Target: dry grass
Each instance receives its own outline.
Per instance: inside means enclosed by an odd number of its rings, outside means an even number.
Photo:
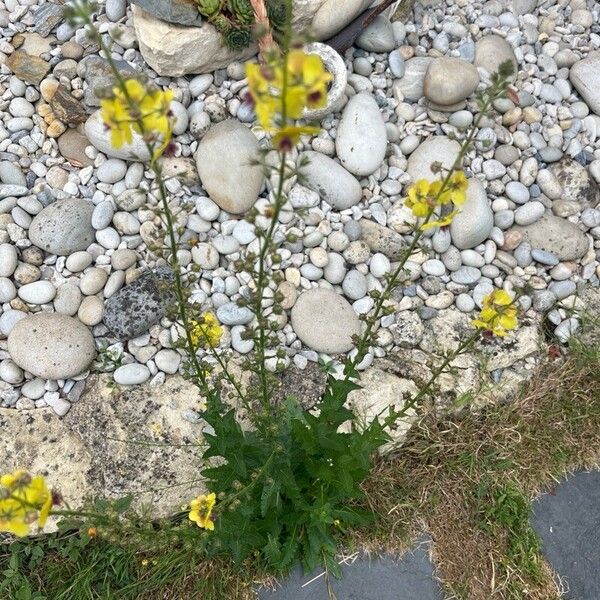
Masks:
[[[549,568],[540,556],[537,538],[528,526],[529,500],[554,484],[564,474],[577,469],[596,467],[600,454],[600,422],[599,355],[598,350],[580,347],[563,363],[551,363],[540,370],[514,402],[492,408],[478,416],[470,415],[441,422],[425,420],[413,428],[409,439],[396,456],[380,461],[364,486],[370,505],[378,514],[377,527],[355,532],[352,537],[353,544],[369,551],[402,551],[418,530],[425,528],[433,539],[433,558],[447,591],[456,598],[476,600],[529,598],[547,600],[560,596]]]

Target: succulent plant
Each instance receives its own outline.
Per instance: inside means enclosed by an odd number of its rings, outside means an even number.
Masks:
[[[251,25],[255,19],[253,8],[249,0],[228,0],[228,9],[238,22],[245,25]]]
[[[285,25],[287,17],[287,5],[285,0],[270,0],[267,4],[267,9],[268,17],[272,27],[279,30],[283,29]]]
[[[241,49],[249,46],[252,41],[253,26],[255,22],[255,15],[251,0],[196,0],[199,11],[217,30],[222,35],[225,45],[233,49]],[[287,15],[287,5],[286,0],[265,0],[268,17],[272,27],[276,30],[282,30],[285,26]]]
[[[233,23],[230,18],[222,14],[218,14],[212,18],[211,22],[217,31],[225,37],[232,31],[234,27]]]
[[[224,40],[227,46],[235,50],[239,50],[248,47],[252,41],[252,34],[250,28],[233,28],[229,33],[224,36]]]
[[[211,18],[218,14],[221,11],[223,4],[222,0],[196,0],[198,7],[199,12],[204,16],[208,18]]]

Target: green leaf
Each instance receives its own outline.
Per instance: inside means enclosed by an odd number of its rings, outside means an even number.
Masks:
[[[272,481],[263,487],[260,503],[260,511],[262,516],[265,517],[271,506],[276,505],[278,501],[279,495],[280,485],[277,481]]]
[[[129,509],[132,503],[133,499],[133,495],[129,495],[115,500],[113,506],[115,511],[119,513],[123,513]]]

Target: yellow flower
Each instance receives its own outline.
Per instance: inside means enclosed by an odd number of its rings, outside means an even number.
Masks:
[[[431,183],[425,179],[420,179],[408,189],[408,197],[404,203],[410,208],[415,216],[419,218],[424,218],[428,216],[434,207],[430,193]]]
[[[0,499],[0,532],[11,533],[20,537],[26,536],[29,532],[28,514],[22,503],[12,498]]]
[[[292,150],[295,145],[299,142],[301,135],[310,135],[319,133],[320,129],[316,127],[306,126],[294,126],[290,125],[285,127],[284,127],[276,132],[273,138],[273,143],[278,150],[288,152]]]
[[[479,328],[498,336],[503,337],[507,335],[508,331],[518,328],[517,309],[510,295],[505,290],[496,290],[483,298],[483,306],[479,318],[472,322],[475,327]]]
[[[450,225],[455,216],[460,212],[455,210],[434,221],[429,221],[421,225],[421,229],[424,231],[430,228],[437,227],[444,227]]]
[[[254,103],[258,120],[264,129],[275,134],[289,126],[289,120],[296,120],[301,118],[306,108],[319,108],[325,106],[327,102],[328,85],[332,77],[325,69],[321,58],[298,49],[290,52],[286,58],[272,54],[265,65],[250,63],[246,65],[246,72],[250,94]]]
[[[214,314],[210,312],[204,312],[200,321],[193,321],[190,333],[194,347],[207,346],[214,347],[218,346],[223,333],[223,330]]]
[[[457,207],[463,204],[466,197],[467,179],[463,171],[456,171],[444,186],[444,180],[438,180],[431,182],[425,179],[417,180],[408,190],[405,205],[412,210],[414,216],[420,219],[429,219],[433,214],[435,208],[445,206]],[[458,210],[452,210],[441,218],[423,223],[420,228],[424,230],[434,227],[443,227],[449,225],[457,214]]]
[[[170,104],[173,98],[173,92],[169,90],[151,90],[136,79],[130,79],[124,82],[124,90],[119,86],[115,86],[112,91],[112,97],[101,101],[102,118],[105,124],[111,131],[111,144],[117,148],[133,140],[133,130],[143,135],[146,140],[154,145],[153,161],[158,158],[170,142],[172,134],[172,121],[170,109]]]
[[[46,484],[44,477],[39,475],[32,477],[24,470],[19,470],[3,475],[0,479],[0,483],[6,490],[7,499],[13,500],[20,505],[29,520],[37,515],[37,520],[40,527],[44,526],[50,513],[52,506],[52,494]]]
[[[468,181],[463,171],[456,171],[450,178],[440,198],[442,204],[452,203],[456,206],[460,206],[465,203]],[[441,187],[441,181],[440,183],[440,189]]]
[[[131,143],[133,138],[131,124],[128,113],[122,103],[116,98],[101,100],[101,104],[102,118],[107,128],[109,128],[111,133],[111,143],[113,147],[118,148],[127,143]]]
[[[212,531],[214,530],[214,521],[210,518],[216,502],[216,496],[214,492],[207,495],[201,495],[191,501],[190,506],[189,519],[197,524],[200,527]]]

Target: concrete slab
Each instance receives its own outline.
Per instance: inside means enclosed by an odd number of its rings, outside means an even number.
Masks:
[[[600,536],[600,472],[579,472],[558,485],[554,493],[544,495],[534,504],[533,527],[543,540],[543,551],[551,565],[559,575],[567,590],[564,597],[570,600],[598,600],[600,596],[600,550],[598,546],[598,540]]]
[[[420,542],[414,550],[408,552],[399,559],[388,557],[360,557],[354,562],[343,567],[343,580],[333,580],[332,586],[338,600],[443,600],[444,595],[439,584],[435,578],[434,567],[428,558],[427,542]],[[299,568],[274,592],[263,590],[259,591],[259,600],[330,600],[323,577],[307,584],[322,571],[318,571],[308,576],[304,576]]]

